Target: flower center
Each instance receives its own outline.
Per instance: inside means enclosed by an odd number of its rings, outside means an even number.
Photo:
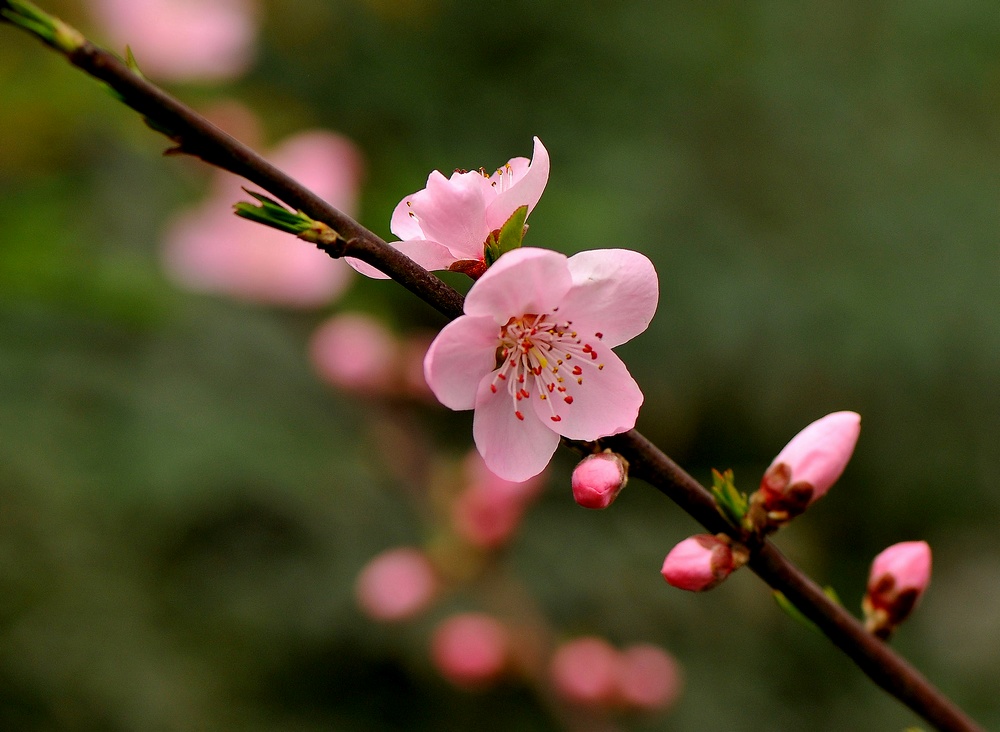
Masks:
[[[506,391],[511,400],[515,415],[520,421],[525,419],[522,409],[528,399],[536,398],[547,405],[551,422],[560,422],[564,413],[574,402],[574,392],[578,393],[586,378],[596,376],[604,367],[593,344],[599,342],[603,336],[601,332],[594,333],[592,341],[573,330],[572,321],[558,321],[554,314],[527,314],[511,318],[500,330],[497,366],[491,386],[492,393]]]

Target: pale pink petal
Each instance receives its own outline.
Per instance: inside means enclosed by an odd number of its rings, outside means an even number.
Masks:
[[[803,429],[781,450],[772,463],[772,467],[782,462],[791,468],[791,483],[809,483],[814,489],[811,500],[815,501],[826,493],[843,472],[852,455],[860,433],[860,415],[849,410],[829,414],[815,421]]]
[[[634,427],[643,398],[642,392],[619,357],[608,348],[597,348],[598,359],[583,364],[583,373],[578,377],[572,377],[568,372],[564,382],[567,391],[562,395],[558,392],[549,393],[544,401],[533,395],[532,402],[539,419],[549,424],[553,430],[568,438],[591,441],[602,437],[627,431]],[[574,378],[582,379],[582,383],[577,383]]]
[[[524,170],[524,158],[510,161],[512,185],[500,193],[487,209],[486,222],[488,230],[499,229],[518,207],[527,205],[530,212],[539,201],[548,179],[550,163],[548,153],[538,138],[535,136],[533,155],[530,165]]]
[[[390,230],[392,234],[402,240],[422,240],[426,239],[423,231],[415,216],[411,216],[412,208],[411,197],[406,197],[398,203],[393,211],[390,221]]]
[[[440,270],[447,269],[456,260],[450,251],[443,246],[435,242],[423,240],[392,242],[388,244],[400,251],[426,270]],[[389,277],[371,265],[353,257],[345,257],[344,261],[361,274],[376,279],[389,279]]]
[[[472,409],[477,406],[477,391],[484,376],[489,374],[494,366],[498,335],[497,328],[492,319],[463,316],[446,325],[431,344],[424,359],[424,371],[426,380],[439,402],[454,410]]]
[[[568,265],[573,278],[573,288],[563,302],[562,310],[578,330],[588,330],[588,337],[597,332],[601,333],[601,339],[606,346],[613,347],[628,341],[646,329],[655,313],[658,299],[658,285],[656,272],[650,260],[638,252],[622,249],[603,249],[581,252],[568,259]]]
[[[464,309],[467,315],[492,316],[498,324],[504,325],[510,317],[518,317],[527,313],[543,314],[556,310],[572,285],[565,255],[549,250],[525,247],[505,253],[475,284],[466,298]]]
[[[419,225],[424,239],[435,241],[448,248],[456,259],[482,259],[485,241],[489,233],[485,223],[486,204],[481,183],[482,175],[477,172],[457,173],[447,180],[438,170],[429,175],[426,188],[413,194],[405,199],[402,205],[408,205],[411,214]]]
[[[257,7],[251,0],[93,0],[93,11],[117,47],[129,45],[135,54],[141,69],[152,77],[176,80],[220,80],[234,77],[246,70],[252,59],[255,40]]]
[[[268,159],[277,167],[293,176],[298,182],[335,207],[351,216],[356,215],[358,207],[358,193],[364,169],[363,157],[357,147],[347,138],[325,130],[302,131],[285,139],[268,155]]]
[[[504,390],[498,390],[496,394],[491,391],[492,374],[488,374],[481,382],[476,399],[473,429],[475,443],[488,468],[499,477],[512,481],[526,481],[544,470],[559,443],[559,436],[540,420],[526,407],[522,412],[524,420],[517,418],[512,397]]]
[[[892,578],[891,588],[895,592],[913,590],[917,592],[923,592],[929,584],[932,560],[929,544],[924,541],[909,541],[895,544],[882,551],[873,561],[869,581],[869,591],[878,586],[887,576]]]
[[[416,548],[402,547],[383,552],[369,561],[358,576],[355,586],[355,594],[359,607],[371,618],[384,621],[398,621],[410,618],[422,611],[432,602],[441,586],[434,568],[426,554]]]

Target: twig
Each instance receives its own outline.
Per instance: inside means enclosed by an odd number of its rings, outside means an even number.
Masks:
[[[168,153],[194,155],[215,166],[246,178],[293,208],[331,227],[341,238],[325,249],[331,257],[353,256],[379,269],[452,320],[462,314],[463,298],[458,292],[419,266],[350,217],[335,209],[253,151],[144,78],[114,54],[94,45],[59,21],[54,39],[39,31],[36,17],[19,24],[15,18],[18,12],[41,13],[24,0],[0,0],[0,18],[16,23],[65,55],[72,64],[108,85],[129,106],[141,114],[150,126],[168,136],[176,144]],[[779,591],[867,674],[874,682],[942,732],[979,732],[983,729],[886,644],[865,631],[860,623],[783,555],[766,539],[751,548],[750,568],[772,588]],[[600,441],[628,459],[632,476],[641,478],[662,492],[712,533],[735,532],[718,511],[711,493],[639,433],[635,430]],[[574,449],[589,452],[592,445],[565,440]]]

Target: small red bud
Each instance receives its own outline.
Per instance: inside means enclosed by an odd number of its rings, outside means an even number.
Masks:
[[[593,509],[604,509],[612,504],[627,482],[627,463],[622,456],[611,452],[605,452],[588,456],[576,466],[572,475],[572,488],[575,501],[582,507]]]

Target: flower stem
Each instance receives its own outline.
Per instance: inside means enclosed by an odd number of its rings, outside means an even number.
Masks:
[[[76,31],[22,0],[0,0],[2,18],[29,32],[66,57],[76,67],[108,85],[120,100],[143,116],[149,127],[168,136],[175,144],[167,153],[193,155],[212,165],[244,177],[294,209],[330,227],[338,236],[316,244],[333,257],[353,256],[377,268],[452,320],[463,313],[463,298],[458,292],[425,270],[350,217],[337,210],[254,152],[151,82],[117,56],[91,43]],[[862,625],[776,549],[768,540],[752,543],[749,566],[766,583],[783,594],[878,685],[942,732],[979,732],[981,728],[891,648],[865,631]],[[711,493],[639,433],[634,430],[600,441],[629,460],[632,476],[641,478],[665,494],[713,534],[737,532],[722,516]],[[593,444],[566,441],[569,446],[586,454],[593,452]]]

